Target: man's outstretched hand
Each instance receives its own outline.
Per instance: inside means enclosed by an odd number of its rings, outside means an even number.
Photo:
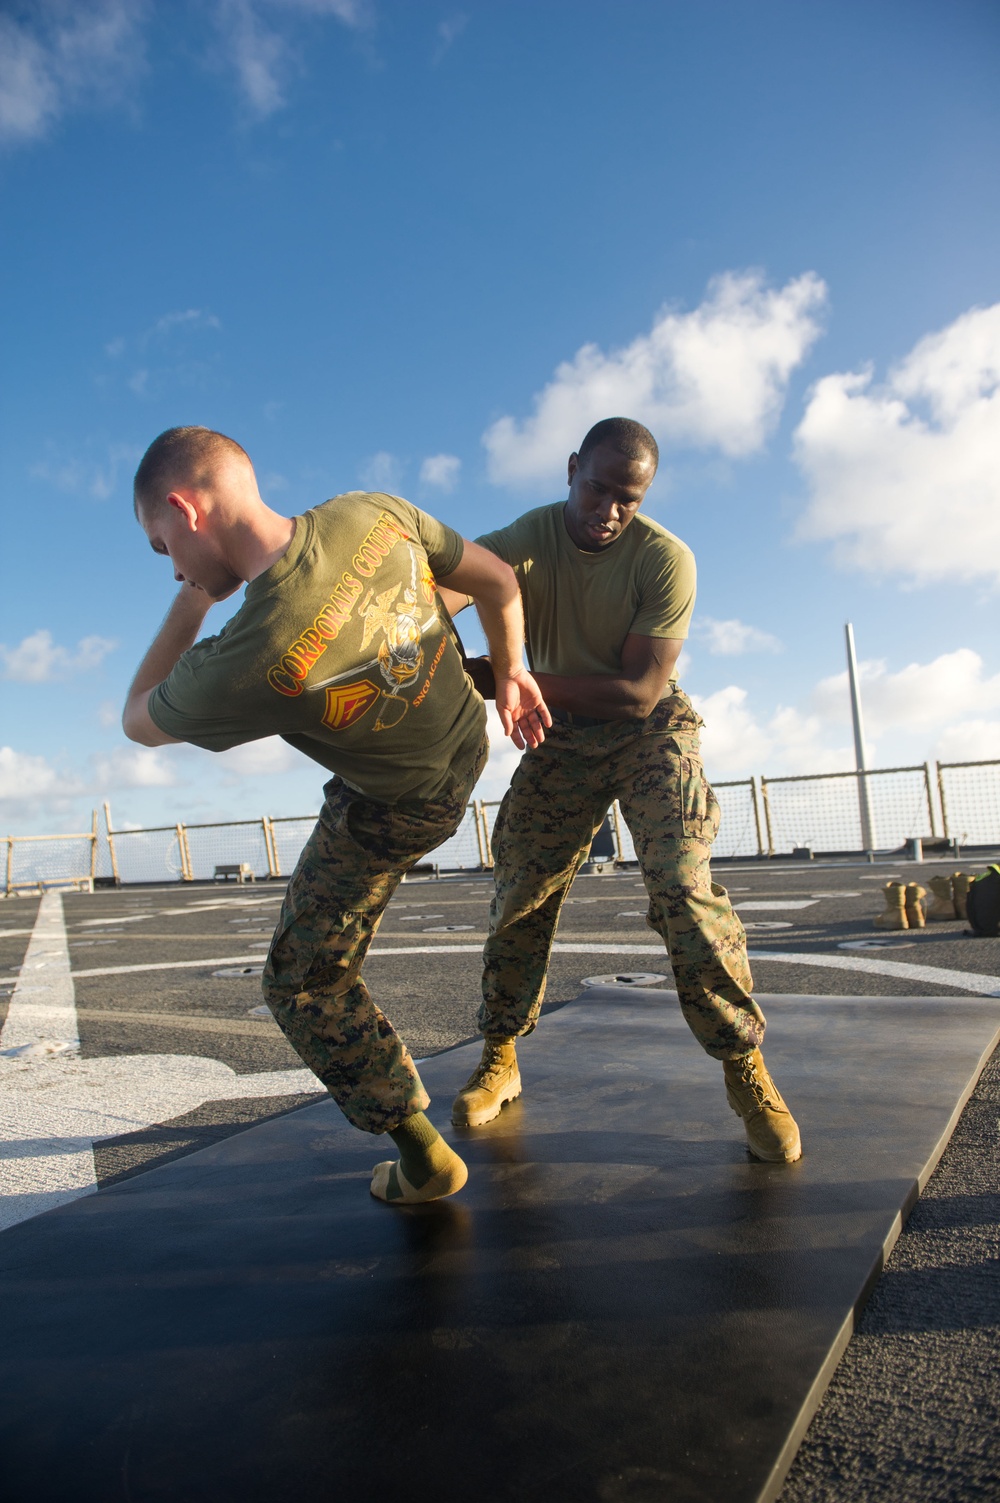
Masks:
[[[496,704],[505,735],[509,736],[517,748],[536,747],[544,741],[546,728],[551,726],[552,719],[537,683],[527,669],[516,669],[508,676],[496,676]]]

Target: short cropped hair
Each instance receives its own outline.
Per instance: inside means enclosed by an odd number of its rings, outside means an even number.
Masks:
[[[659,452],[657,443],[650,431],[637,421],[621,417],[611,417],[598,422],[588,431],[578,450],[578,459],[583,461],[592,450],[601,445],[605,445],[634,460],[652,459],[655,468],[659,462]]]
[[[238,458],[250,464],[249,457],[240,445],[222,433],[200,426],[173,427],[162,433],[150,444],[137,469],[134,481],[134,507],[154,508],[161,505],[172,487],[180,485],[201,489],[209,484],[221,460],[228,458]]]

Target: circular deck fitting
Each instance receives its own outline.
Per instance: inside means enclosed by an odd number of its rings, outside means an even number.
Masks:
[[[911,940],[904,940],[885,938],[866,938],[858,940],[839,942],[837,948],[853,951],[864,951],[912,947],[915,942]]]
[[[659,973],[625,972],[615,973],[591,976],[583,979],[582,984],[587,987],[602,986],[651,987],[667,981],[667,976]]]

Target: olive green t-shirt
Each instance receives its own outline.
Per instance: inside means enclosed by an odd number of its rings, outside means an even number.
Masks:
[[[465,548],[461,536],[402,499],[387,494],[354,492],[334,498],[296,518],[295,534],[286,555],[247,586],[244,605],[219,634],[196,643],[148,698],[153,722],[168,735],[216,752],[276,734],[364,793],[384,803],[431,798],[445,790],[452,766],[472,761],[485,726],[485,709],[464,671],[454,637],[437,611],[435,577],[449,574],[460,562]]]
[[[613,544],[595,553],[578,549],[565,528],[562,502],[531,510],[503,529],[482,536],[476,541],[515,568],[524,604],[528,660],[532,670],[566,676],[621,673],[621,649],[628,634],[678,639],[687,637],[696,594],[696,565],[690,548],[655,521],[638,512]]]

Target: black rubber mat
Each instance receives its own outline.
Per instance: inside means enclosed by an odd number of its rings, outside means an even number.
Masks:
[[[509,1503],[688,1503],[772,1499],[907,1209],[935,1163],[1000,1027],[1000,1000],[767,997],[767,1060],[802,1127],[806,1156],[794,1167],[752,1162],[724,1095],[720,1065],[701,1054],[668,994],[599,988],[548,1017],[520,1049],[526,1094],[485,1129],[459,1134],[472,1174],[460,1197],[423,1208],[390,1209],[367,1195],[370,1168],[388,1145],[351,1130],[325,1100],[11,1229],[0,1238],[4,1299],[0,1468],[7,1503],[310,1503],[314,1500]],[[479,1052],[473,1045],[437,1057],[421,1067],[440,1125]]]

